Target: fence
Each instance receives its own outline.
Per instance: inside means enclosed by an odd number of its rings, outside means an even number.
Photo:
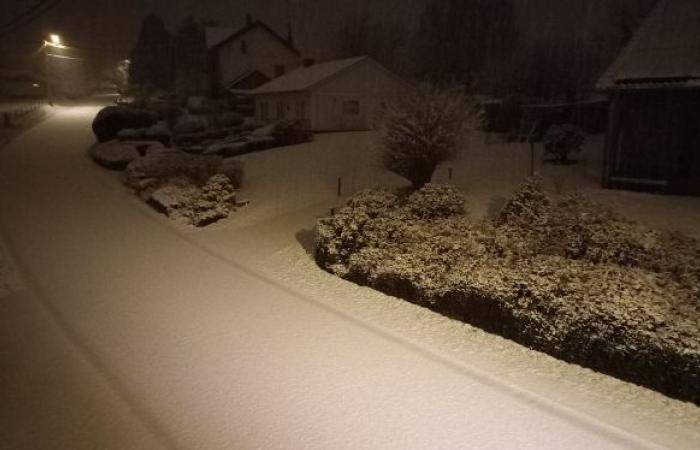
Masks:
[[[27,116],[47,104],[47,100],[42,98],[23,101],[10,101],[4,102],[0,101],[0,128],[11,128],[16,126]]]

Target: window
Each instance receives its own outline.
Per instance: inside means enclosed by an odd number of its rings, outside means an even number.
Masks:
[[[360,113],[360,102],[358,101],[344,101],[342,106],[344,115],[359,115]]]
[[[268,102],[264,101],[261,101],[259,107],[260,105],[260,119],[263,121],[267,121],[269,118],[269,109]]]
[[[279,77],[285,74],[285,65],[283,64],[276,64],[274,67],[274,69],[275,77]]]
[[[247,42],[246,40],[242,40],[241,43],[241,53],[243,54],[247,54],[248,50],[247,46]]]

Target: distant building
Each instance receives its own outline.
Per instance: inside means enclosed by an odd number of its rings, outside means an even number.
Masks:
[[[616,60],[598,82],[598,87],[608,93],[610,99],[609,130],[606,144],[603,183],[605,187],[644,190],[666,193],[700,195],[700,0],[661,0]]]
[[[265,122],[284,119],[301,120],[305,128],[317,131],[346,130],[367,130],[374,126],[377,110],[383,104],[397,98],[405,92],[410,85],[369,57],[362,56],[315,64],[308,60],[300,67],[252,91],[255,101],[255,111],[256,119]]]
[[[246,90],[253,89],[301,65],[302,60],[300,51],[295,48],[290,28],[286,37],[281,36],[261,21],[253,21],[249,15],[245,26],[241,29],[237,30],[221,27],[207,27],[206,32],[207,45],[210,52],[212,77],[213,84],[220,89],[235,90]]]

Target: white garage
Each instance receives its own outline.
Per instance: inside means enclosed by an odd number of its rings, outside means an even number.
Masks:
[[[310,62],[252,91],[255,100],[256,118],[263,122],[279,120],[301,120],[305,128],[315,131],[366,130],[373,128],[378,108],[406,92],[410,85],[406,82],[368,56],[357,57],[314,64]]]

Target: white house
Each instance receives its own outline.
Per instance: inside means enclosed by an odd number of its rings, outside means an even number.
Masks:
[[[368,56],[363,56],[314,64],[308,62],[298,68],[251,91],[255,101],[255,110],[256,118],[263,122],[285,119],[302,121],[305,128],[316,131],[351,130],[367,130],[373,128],[378,110],[382,105],[404,94],[410,85]]]
[[[214,83],[220,87],[231,90],[246,90],[255,88],[301,65],[302,61],[301,54],[294,46],[290,28],[287,37],[283,37],[262,22],[253,20],[248,15],[246,25],[238,31],[229,28],[215,27],[206,28],[207,43],[212,56]]]

